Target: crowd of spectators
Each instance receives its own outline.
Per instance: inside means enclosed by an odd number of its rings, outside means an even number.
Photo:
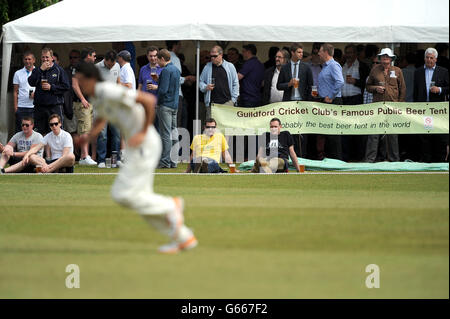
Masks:
[[[439,44],[434,48],[409,53],[399,58],[388,48],[381,49],[374,45],[347,44],[342,52],[328,43],[313,43],[311,53],[305,52],[301,43],[295,43],[283,48],[271,47],[268,52],[268,60],[263,63],[257,58],[257,47],[253,44],[245,44],[240,51],[235,46],[226,50],[218,45],[200,52],[199,92],[195,92],[195,77],[185,65],[180,41],[166,41],[166,49],[150,46],[145,57],[138,57],[139,71],[134,66],[133,50],[109,51],[100,57],[94,48],[86,48],[80,51],[74,49],[69,52],[69,64],[64,70],[59,64],[59,57],[49,48],[42,49],[40,67],[35,67],[36,59],[31,51],[23,54],[23,68],[14,73],[14,108],[16,116],[16,131],[24,141],[31,138],[29,126],[41,135],[31,139],[44,148],[42,141],[54,140],[61,133],[66,143],[70,139],[74,145],[60,154],[64,165],[72,166],[65,152],[71,152],[81,165],[96,165],[104,169],[107,153],[115,152],[120,166],[121,144],[120,131],[112,125],[105,126],[96,143],[86,144],[77,143],[90,129],[95,118],[95,109],[83,95],[74,76],[77,63],[83,61],[96,64],[105,80],[121,84],[132,90],[143,90],[158,98],[155,126],[163,139],[163,154],[159,168],[177,167],[170,150],[178,138],[177,128],[186,128],[192,133],[191,121],[195,118],[195,95],[199,94],[201,124],[211,117],[211,103],[253,108],[280,101],[312,101],[342,105],[357,105],[380,101],[433,102],[448,100],[449,75],[448,45]],[[349,161],[364,161],[369,162],[410,160],[427,162],[448,160],[448,134],[406,135],[337,136],[314,134],[292,135],[292,146],[297,156],[313,159],[333,158]],[[62,167],[51,163],[56,160],[47,146],[44,155],[27,141],[28,149],[19,148],[19,136],[15,136],[6,147],[1,146],[2,158],[0,167],[1,171],[15,171],[20,158],[27,159],[27,164],[38,163],[49,171]],[[57,120],[60,125],[55,132],[50,119]],[[48,164],[35,158],[40,156],[47,157]],[[13,169],[3,169],[9,160]],[[31,149],[34,153],[27,156],[24,152]]]

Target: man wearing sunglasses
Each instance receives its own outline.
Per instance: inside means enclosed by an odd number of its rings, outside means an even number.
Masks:
[[[75,162],[75,157],[73,153],[73,141],[71,135],[67,132],[61,129],[61,117],[57,114],[52,114],[49,118],[48,122],[51,130],[43,139],[41,143],[33,146],[30,149],[25,155],[23,160],[25,164],[29,164],[42,167],[42,173],[62,172],[67,173],[73,173],[73,166]],[[37,155],[45,146],[48,146],[45,151],[49,150],[49,154],[46,154],[47,160]]]
[[[228,151],[229,147],[223,134],[216,132],[216,123],[214,119],[210,118],[206,120],[204,134],[195,136],[192,142],[191,147],[192,153],[191,151],[190,164],[187,168],[186,173],[194,172],[195,173],[222,173],[226,172],[218,165],[222,158],[229,164],[233,164],[232,159]]]
[[[211,61],[206,64],[201,74],[199,85],[200,91],[204,93],[204,101],[206,108],[206,118],[211,118],[211,104],[215,103],[217,104],[234,105],[237,101],[239,94],[239,82],[236,70],[233,64],[223,59],[223,49],[219,46],[214,46],[210,51],[210,55]]]
[[[25,165],[23,159],[25,154],[34,146],[42,143],[43,139],[41,134],[33,130],[34,126],[34,121],[32,117],[24,117],[21,122],[21,131],[15,134],[8,143],[8,144],[4,146],[0,143],[0,151],[1,155],[0,160],[0,169],[1,173],[10,173],[25,172],[32,173],[35,168],[31,165]],[[43,150],[39,150],[38,156],[42,157]],[[9,163],[10,167],[4,168],[4,167],[6,163]]]

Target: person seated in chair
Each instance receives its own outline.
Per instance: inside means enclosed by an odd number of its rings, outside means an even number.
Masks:
[[[262,134],[259,139],[259,151],[252,170],[253,173],[265,173],[288,172],[288,158],[291,157],[293,164],[298,172],[300,172],[298,161],[294,148],[294,143],[291,134],[287,131],[281,131],[281,121],[277,118],[273,118],[270,122],[270,131]]]
[[[73,173],[73,166],[75,162],[75,157],[73,153],[73,141],[71,135],[67,132],[61,129],[61,117],[56,114],[52,114],[49,118],[49,125],[52,131],[45,136],[42,142],[32,147],[25,155],[23,160],[25,164],[31,163],[33,165],[42,167],[42,173],[60,172]],[[36,154],[46,145],[46,155],[47,159],[44,159]]]

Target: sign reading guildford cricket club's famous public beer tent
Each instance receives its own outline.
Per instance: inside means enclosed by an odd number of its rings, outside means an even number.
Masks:
[[[173,40],[197,40],[199,51],[200,41],[218,40],[231,41],[290,42],[298,41],[311,42],[412,43],[425,43],[448,42],[449,34],[449,0],[376,0],[306,1],[286,0],[279,3],[268,0],[251,1],[231,0],[221,3],[207,0],[158,2],[143,0],[66,0],[4,25],[2,36],[3,40],[2,79],[0,113],[0,142],[6,142],[9,119],[12,115],[12,107],[7,105],[7,83],[10,66],[12,47],[13,43],[70,43]]]

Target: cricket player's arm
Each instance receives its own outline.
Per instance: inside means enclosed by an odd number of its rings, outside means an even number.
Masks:
[[[140,145],[144,139],[147,132],[149,126],[153,123],[155,116],[155,108],[156,102],[155,97],[151,94],[141,91],[137,91],[136,102],[141,104],[143,106],[145,113],[145,121],[141,131],[130,137],[127,144],[131,147],[136,147]]]

